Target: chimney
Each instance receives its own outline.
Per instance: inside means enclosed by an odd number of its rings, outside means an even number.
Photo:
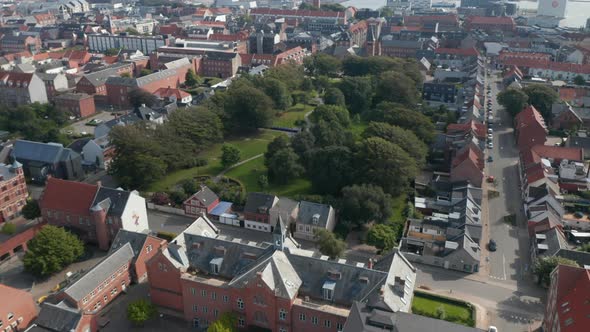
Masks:
[[[99,189],[100,188],[102,184],[100,180],[99,179],[96,183],[96,185]]]
[[[367,266],[368,269],[373,269],[373,266],[374,262],[372,258],[369,258]]]

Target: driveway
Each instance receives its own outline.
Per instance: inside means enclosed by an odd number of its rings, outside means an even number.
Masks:
[[[85,124],[94,119],[97,119],[103,122],[106,122],[115,118],[110,112],[99,112],[94,115],[90,117],[83,119],[73,123],[62,129],[62,132],[66,133],[71,130],[73,134],[81,135],[80,134],[84,133],[93,135],[95,126],[89,126]]]

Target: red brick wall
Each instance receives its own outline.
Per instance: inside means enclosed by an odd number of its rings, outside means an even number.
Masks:
[[[147,271],[146,262],[153,257],[158,253],[160,248],[165,242],[165,240],[148,236],[140,254],[137,257],[135,264],[135,270],[136,282],[141,282],[147,278]],[[149,247],[149,252],[147,251]]]
[[[245,220],[257,221],[260,222],[269,223],[269,215],[264,214],[260,214],[248,212],[243,212]]]
[[[319,332],[337,332],[338,322],[344,326],[346,317],[319,310],[315,310],[306,306],[295,304],[292,308],[292,331]],[[300,319],[300,314],[305,314],[305,322]],[[326,327],[326,321],[330,321],[330,328]],[[314,323],[314,317],[317,318],[317,324]]]
[[[12,256],[14,253],[14,249],[20,245],[22,245],[24,251],[28,250],[27,249],[27,244],[38,232],[46,223],[42,223],[28,229],[18,234],[13,236],[4,242],[0,243],[0,257],[7,255]]]
[[[7,299],[3,298],[0,302],[0,318],[3,322],[2,332],[13,323],[18,321],[18,319],[22,318],[22,322],[18,323],[16,330],[21,331],[25,330],[28,325],[31,324],[34,319],[37,315],[37,309],[33,298],[31,294],[24,291],[10,290],[10,293],[20,293],[17,298]],[[9,321],[8,317],[9,312],[13,315]]]
[[[173,266],[161,252],[158,252],[154,257],[149,260],[146,265],[150,287],[150,296],[153,303],[157,305],[175,310],[181,313],[184,311],[182,293],[182,289],[180,277],[180,271]]]
[[[42,214],[42,218],[50,225],[61,227],[66,227],[75,229],[79,231],[83,236],[83,240],[87,241],[96,242],[96,228],[91,215],[90,214],[80,215],[62,211],[58,211],[41,208]],[[81,224],[80,222],[80,217],[84,218]],[[51,216],[49,216],[49,211],[51,211]],[[69,215],[69,221],[67,220]]]
[[[28,195],[24,174],[22,168],[17,169],[17,175],[12,179],[4,181],[0,180],[0,223],[6,220],[9,220],[18,215],[19,215],[26,202]]]
[[[55,103],[58,108],[75,116],[80,117],[86,117],[91,115],[95,113],[96,109],[95,108],[94,98],[90,95],[89,98],[79,99],[81,100],[75,100],[61,99],[59,98],[55,99]]]

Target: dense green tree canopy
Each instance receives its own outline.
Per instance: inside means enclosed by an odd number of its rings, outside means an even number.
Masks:
[[[60,126],[64,125],[68,119],[67,114],[59,110],[55,107],[49,104],[44,104],[32,103],[34,104],[23,105],[16,107],[9,107],[5,105],[0,105],[0,130],[4,130],[28,140],[43,142],[59,142],[64,144],[68,144],[68,139],[60,131]]]
[[[243,83],[235,82],[239,84],[232,84],[225,94],[225,98],[223,108],[228,119],[225,123],[226,127],[231,133],[250,132],[257,130],[258,128],[269,127],[276,112],[273,108],[273,101],[262,91],[254,87],[249,83]]]
[[[528,103],[532,105],[543,115],[544,119],[548,122],[551,120],[552,114],[552,106],[559,98],[558,93],[551,87],[546,85],[538,84],[532,84],[523,88],[523,92],[528,95]]]
[[[358,114],[365,112],[371,107],[374,93],[373,84],[370,77],[344,77],[338,85],[344,96],[346,104],[351,113]]]
[[[416,83],[411,78],[404,74],[399,72],[389,71],[380,75],[376,88],[376,92],[374,102],[380,102],[385,101],[403,104],[409,106],[415,106],[419,100],[419,93],[416,87]]]
[[[528,100],[528,95],[519,89],[514,89],[510,88],[500,92],[497,96],[497,100],[500,105],[513,116],[514,116],[524,109],[527,104]]]
[[[23,215],[26,219],[31,220],[38,218],[41,216],[41,211],[37,200],[29,199],[24,207],[23,206],[22,213]]]
[[[416,136],[412,131],[396,126],[389,125],[388,123],[378,122],[371,122],[362,135],[364,138],[375,137],[379,137],[384,139],[401,147],[406,152],[416,160],[418,166],[420,167],[424,166],[428,150],[427,145]]]
[[[409,109],[399,104],[387,102],[383,102],[377,106],[374,110],[370,112],[369,117],[371,120],[379,122],[385,122],[406,129],[413,131],[420,139],[427,143],[430,143],[434,137],[435,131],[435,127],[430,118],[417,111]]]
[[[215,143],[220,142],[223,137],[223,126],[219,117],[214,113],[203,107],[195,107],[187,109],[182,108],[175,111],[169,116],[165,126],[168,126],[180,137],[191,140],[195,145],[195,149],[201,151]]]
[[[363,184],[344,187],[342,190],[342,197],[340,213],[341,218],[344,222],[356,227],[373,221],[378,222],[382,222],[386,220],[390,217],[392,212],[391,201],[391,196],[385,193],[381,187],[376,185]]]
[[[319,147],[329,146],[334,145],[340,145],[351,146],[354,140],[351,133],[344,128],[339,122],[328,122],[321,119],[311,129],[312,134],[315,138],[315,145]]]
[[[357,182],[377,185],[382,187],[384,191],[393,195],[398,195],[406,188],[418,173],[418,168],[415,160],[398,145],[377,137],[371,137],[364,140],[358,144],[356,156],[356,168],[359,173],[357,177]]]
[[[326,90],[324,96],[324,103],[327,105],[346,106],[345,96],[344,95],[341,90],[335,87],[331,87],[327,89]]]
[[[379,249],[384,250],[390,250],[394,248],[396,244],[396,237],[397,239],[396,229],[392,225],[388,224],[377,224],[372,226],[367,234],[367,244],[373,245]]]
[[[157,103],[157,97],[147,91],[140,88],[136,88],[129,91],[128,96],[130,104],[135,107],[139,107],[143,105],[150,107]]]
[[[229,312],[225,312],[214,322],[207,328],[207,332],[237,332],[237,323],[238,319],[235,313]]]
[[[327,146],[329,147],[320,148],[309,151],[306,159],[308,162],[307,173],[312,183],[314,191],[319,194],[338,194],[343,187],[351,183],[354,176],[353,155],[349,148],[342,146]]]
[[[288,147],[278,151],[271,157],[264,160],[268,170],[268,177],[271,182],[281,184],[285,184],[297,178],[303,174],[304,170],[303,166],[300,164],[298,155],[294,152],[292,148]]]
[[[28,250],[25,254],[23,261],[25,269],[29,272],[37,276],[47,276],[60,271],[64,268],[78,259],[84,252],[84,247],[82,242],[74,235],[62,228],[48,225],[41,229],[33,239],[28,243]]]
[[[127,317],[134,325],[139,326],[143,326],[144,323],[157,315],[157,309],[149,300],[141,299],[136,301],[129,304],[127,308]]]
[[[585,85],[586,83],[586,81],[583,76],[579,75],[576,75],[573,80],[574,84],[579,85]]]
[[[315,76],[319,76],[323,75],[330,76],[336,76],[340,72],[342,64],[340,60],[333,56],[323,53],[316,53],[312,56],[304,58],[304,66],[307,72]]]
[[[313,123],[317,123],[321,120],[331,123],[339,123],[343,127],[350,127],[350,119],[348,110],[345,107],[333,105],[320,105],[310,114],[309,118]]]
[[[533,270],[537,276],[540,284],[549,285],[550,281],[550,275],[553,270],[559,265],[566,265],[578,267],[579,265],[575,261],[565,258],[558,256],[551,256],[547,257],[542,257],[537,259],[534,263]]]
[[[185,76],[185,85],[191,87],[195,86],[199,83],[199,79],[195,72],[191,67],[187,72]]]
[[[271,98],[276,109],[284,110],[291,106],[293,101],[290,93],[288,89],[286,84],[274,78],[264,78],[257,81],[266,95]]]
[[[221,162],[224,168],[227,168],[237,163],[240,159],[240,151],[236,146],[229,144],[223,144],[222,149]]]

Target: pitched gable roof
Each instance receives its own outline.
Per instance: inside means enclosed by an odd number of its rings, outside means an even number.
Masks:
[[[532,147],[532,151],[542,158],[550,158],[556,160],[562,160],[566,159],[572,161],[584,161],[584,150],[581,148],[568,147],[564,147],[544,145],[536,145]]]
[[[94,206],[108,199],[109,201],[108,215],[112,216],[116,216],[120,217],[123,213],[127,204],[128,199],[131,193],[128,191],[103,187],[101,185],[98,190],[92,204]]]
[[[46,302],[41,306],[41,310],[35,321],[35,324],[51,331],[75,331],[82,317],[82,314],[79,310],[67,307],[63,303],[58,305]]]
[[[98,186],[79,182],[63,180],[51,177],[47,179],[47,184],[40,203],[41,208],[58,211],[64,211],[83,216],[88,215],[97,191]]]

